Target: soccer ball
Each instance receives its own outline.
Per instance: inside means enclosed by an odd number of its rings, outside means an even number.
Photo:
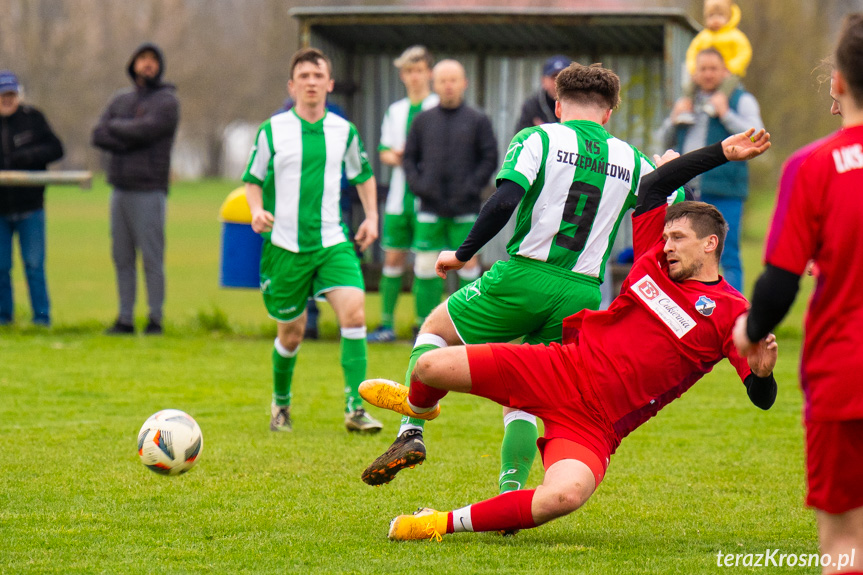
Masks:
[[[138,454],[143,464],[152,471],[164,475],[178,475],[190,470],[195,464],[202,451],[203,441],[201,429],[195,420],[185,412],[174,409],[167,409],[158,412],[148,418],[143,425],[138,435]]]

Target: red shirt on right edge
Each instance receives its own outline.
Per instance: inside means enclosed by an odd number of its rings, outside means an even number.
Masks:
[[[863,126],[854,126],[837,132],[794,153],[785,164],[778,192],[776,208],[765,248],[764,263],[797,275],[803,275],[810,260],[814,260],[818,270],[815,289],[808,307],[801,363],[801,385],[805,399],[804,416],[807,421],[831,421],[863,419]]]

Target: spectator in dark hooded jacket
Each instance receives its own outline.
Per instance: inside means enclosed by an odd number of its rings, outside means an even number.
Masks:
[[[133,53],[127,69],[134,85],[132,89],[121,91],[112,98],[93,132],[92,143],[109,154],[107,177],[113,188],[111,204],[112,255],[117,275],[119,310],[117,321],[105,332],[111,334],[134,334],[134,314],[137,251],[141,252],[146,280],[149,311],[149,320],[144,332],[148,334],[162,334],[162,309],[165,287],[164,275],[165,211],[170,169],[170,155],[179,118],[179,104],[175,94],[175,87],[162,81],[165,66],[163,54],[155,44],[145,43]]]

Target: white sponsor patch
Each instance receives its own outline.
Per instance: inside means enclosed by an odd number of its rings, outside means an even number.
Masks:
[[[696,321],[690,316],[671,298],[663,291],[649,275],[645,275],[643,278],[632,284],[631,288],[635,293],[672,331],[679,339],[697,325]]]

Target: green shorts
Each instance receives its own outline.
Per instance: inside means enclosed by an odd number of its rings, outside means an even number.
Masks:
[[[382,249],[387,250],[409,250],[412,246],[415,233],[416,223],[416,216],[414,212],[406,210],[403,214],[385,214],[381,242]]]
[[[260,287],[268,314],[274,319],[281,322],[288,322],[297,318],[305,311],[307,299],[311,296],[318,298],[327,291],[344,287],[364,290],[364,283],[359,261],[351,244],[346,242],[309,252],[295,253],[273,245],[265,240],[262,251],[260,270]]]
[[[417,220],[413,246],[414,251],[439,251],[447,249],[456,249],[463,243],[477,218],[477,214],[469,214],[458,216],[453,218],[441,217],[426,213],[417,214]]]
[[[514,256],[510,261],[497,263],[477,280],[454,293],[447,300],[447,310],[459,336],[465,344],[508,342],[523,337],[526,343],[543,344],[562,341],[562,320],[583,309],[597,309],[601,299],[598,279],[578,274],[540,261]]]

